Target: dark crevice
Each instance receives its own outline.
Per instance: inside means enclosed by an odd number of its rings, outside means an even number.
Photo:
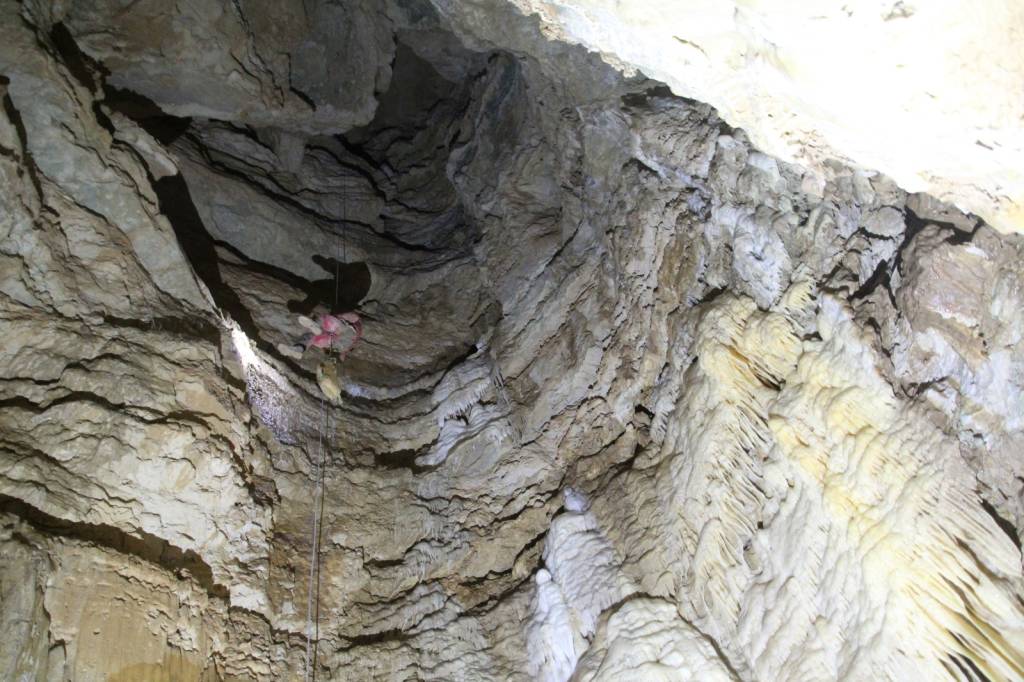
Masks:
[[[179,244],[196,274],[209,289],[218,307],[229,314],[251,337],[258,338],[253,320],[236,295],[222,280],[213,241],[207,232],[191,199],[188,189],[180,175],[163,178],[152,183],[161,211],[171,223]],[[59,22],[52,29],[50,37],[61,58],[73,76],[92,92],[104,92],[103,104],[133,120],[161,143],[166,144],[177,138],[190,125],[190,120],[167,115],[149,99],[136,93],[107,86],[103,83],[108,72],[103,66],[83,53],[66,27]],[[212,339],[219,335],[213,325],[205,321],[189,322],[166,320],[156,320],[140,323],[129,320],[120,320],[121,326],[133,326],[146,329],[157,326],[191,336],[196,335]],[[113,134],[116,129],[96,101],[93,108],[99,123]],[[119,321],[108,319],[112,324]]]
[[[941,227],[946,227],[953,231],[945,241],[949,244],[956,246],[963,245],[971,242],[983,224],[980,219],[971,231],[965,231],[950,223],[946,223],[939,221],[931,220],[930,223],[935,224]]]
[[[877,265],[874,271],[863,284],[859,287],[850,295],[849,300],[853,301],[865,298],[875,291],[879,286],[883,286],[888,289],[891,276],[890,265],[887,260],[882,260]]]
[[[0,510],[18,517],[43,534],[69,538],[90,543],[139,558],[173,573],[179,577],[191,577],[212,597],[226,599],[229,595],[228,589],[214,580],[211,567],[194,550],[184,550],[154,535],[142,530],[135,530],[129,533],[107,524],[97,524],[62,520],[15,498],[0,493]]]
[[[112,412],[121,412],[130,407],[123,404],[115,403],[105,397],[95,393],[84,391],[71,391],[54,400],[42,404],[38,404],[22,396],[16,396],[0,400],[0,409],[17,408],[37,414],[43,413],[51,409],[65,404],[77,402],[88,402]]]
[[[207,230],[192,199],[185,179],[180,174],[159,179],[152,183],[158,199],[160,209],[170,222],[180,245],[194,271],[210,291],[218,308],[230,315],[250,338],[255,339],[264,350],[272,350],[260,341],[260,334],[254,319],[237,294],[223,279],[217,248],[228,249],[243,262],[246,269],[270,276],[304,292],[305,298],[289,302],[288,308],[295,313],[310,314],[319,306],[334,312],[353,311],[371,287],[370,271],[365,263],[342,263],[333,258],[314,256],[313,260],[329,276],[312,282],[283,269],[251,261],[236,249],[213,238]],[[148,98],[130,91],[106,86],[104,104],[133,120],[162,144],[170,144],[187,131],[192,120],[167,115]]]
[[[952,679],[963,679],[970,680],[970,677],[966,669],[959,663],[954,655],[948,654],[945,659],[940,659],[940,661],[947,672]]]
[[[372,282],[369,268],[365,262],[344,263],[329,257],[313,256],[312,261],[321,267],[331,277],[317,280],[308,280],[284,268],[251,259],[233,245],[219,240],[213,240],[216,249],[230,254],[231,258],[239,263],[238,267],[282,282],[292,288],[303,292],[304,298],[290,300],[287,305],[290,311],[307,315],[319,305],[336,312],[346,312],[355,310],[368,291]],[[336,270],[338,275],[338,304],[334,305]]]
[[[995,508],[987,501],[982,498],[981,505],[983,509],[993,520],[997,525],[1014,544],[1019,553],[1022,549],[1022,545],[1015,526],[1008,520],[1001,516]]]
[[[406,241],[395,235],[382,230],[376,229],[371,225],[367,225],[374,235],[404,250],[417,253],[440,253],[452,258],[462,254],[453,254],[449,256],[447,253],[448,249],[428,246],[414,243]]]
[[[138,93],[104,84],[103,88],[104,96],[102,103],[110,109],[122,114],[136,123],[163,145],[169,145],[185,133],[191,124],[191,118],[168,115],[149,99]]]
[[[634,157],[628,160],[623,166],[623,170],[634,168],[638,170],[641,176],[645,175],[655,176],[661,178],[663,174],[640,159]]]
[[[207,231],[192,200],[186,183],[180,174],[163,178],[153,183],[161,212],[166,216],[175,232],[179,244],[197,276],[202,280],[209,290],[217,307],[228,314],[250,338],[259,339],[259,330],[251,315],[242,303],[236,292],[223,281],[214,241]]]
[[[316,255],[311,260],[328,274],[328,278],[310,281],[291,275],[289,283],[304,292],[307,296],[302,300],[288,301],[288,307],[290,311],[307,315],[320,306],[337,313],[352,311],[356,308],[369,291],[371,284],[371,275],[367,264],[363,262],[346,263],[334,258]]]
[[[427,472],[437,468],[437,466],[426,466],[418,465],[414,462],[419,457],[428,453],[433,445],[433,442],[423,447],[416,449],[392,450],[385,453],[374,453],[374,461],[377,466],[388,469],[408,469],[414,474],[419,474]]]
[[[105,86],[105,81],[110,72],[99,62],[82,52],[67,27],[62,23],[57,23],[52,28],[49,35],[50,40],[58,56],[73,78],[96,97]],[[98,124],[112,135],[117,131],[115,127],[101,106],[101,101],[97,99],[92,102],[92,111]]]
[[[513,568],[519,560],[544,542],[548,534],[546,529],[542,532],[538,533],[535,537],[530,540],[520,549],[512,563]],[[538,559],[540,559],[540,554],[538,554]],[[513,571],[511,568],[509,572]]]
[[[398,629],[389,629],[380,632],[346,637],[347,645],[340,648],[339,650],[343,650],[363,646],[367,646],[391,642],[408,642],[416,636]]]
[[[981,670],[980,669],[971,658],[962,654],[954,655],[954,662],[958,659],[963,663],[963,667],[966,667],[970,672],[970,679],[971,679],[977,682],[992,682],[990,677]]]
[[[345,152],[362,161],[370,168],[376,168],[381,165],[381,161],[377,159],[361,144],[348,139],[343,135],[338,135],[333,138],[341,145]],[[362,166],[345,164],[342,158],[332,150],[322,146],[324,150],[329,152],[335,159],[341,165],[357,172],[370,182],[376,193],[381,198],[386,198],[386,196],[379,188],[373,177]]]
[[[699,300],[694,303],[696,304],[706,304],[714,301],[727,291],[725,287],[715,287],[704,293]]]
[[[911,382],[907,383],[902,386],[904,393],[911,398],[916,398],[922,395],[927,391],[945,382],[948,377],[945,376],[934,379],[920,382]],[[891,352],[886,352],[886,356],[891,359]],[[879,334],[880,339],[880,331],[876,325],[875,329]]]
[[[108,327],[125,329],[129,328],[147,332],[161,332],[188,339],[200,339],[215,344],[219,344],[220,338],[220,329],[209,321],[201,318],[157,317],[146,319],[123,318],[106,314],[103,318],[103,324]]]
[[[922,220],[907,209],[904,213],[905,230],[900,243],[897,248],[895,257],[891,263],[887,260],[881,261],[868,279],[851,294],[846,299],[852,303],[868,297],[880,287],[885,291],[894,307],[898,307],[891,284],[893,272],[902,272],[904,254],[907,248],[916,236],[930,223]]]
[[[675,95],[667,85],[658,85],[647,89],[642,92],[633,93],[629,93],[621,97],[621,101],[624,107],[635,108],[646,107],[651,100],[660,99],[669,99],[691,104],[694,102]]]
[[[473,617],[479,617],[485,614],[492,612],[512,597],[516,595],[524,585],[531,581],[539,568],[540,564],[539,562],[535,569],[496,594],[491,595],[484,601],[468,609],[464,612],[466,616]],[[538,537],[542,539],[546,537],[546,533],[543,533]]]
[[[975,224],[971,230],[966,230],[962,227],[950,222],[934,218],[923,218],[916,213],[908,206],[906,209],[906,214],[908,227],[912,222],[920,225],[920,227],[931,224],[951,231],[952,233],[946,242],[954,245],[959,245],[969,243],[983,224],[983,220],[972,214],[964,214],[970,219],[974,220]]]
[[[289,79],[289,91],[310,107],[311,111],[316,112],[318,108],[316,102],[308,95],[291,84],[291,79]]]
[[[50,40],[58,56],[73,78],[74,78],[91,92],[97,92],[100,84],[108,73],[104,67],[81,51],[69,30],[63,23],[57,22],[52,28],[49,35]]]
[[[896,306],[895,294],[892,290],[891,279],[894,272],[903,272],[905,251],[916,236],[930,224],[950,231],[950,235],[945,242],[954,245],[962,245],[971,241],[983,223],[979,221],[972,231],[967,232],[951,223],[939,220],[921,218],[908,207],[904,212],[904,217],[906,228],[891,264],[886,259],[880,262],[870,277],[848,298],[851,302],[863,299],[869,296],[880,287],[884,288],[892,303]]]
[[[653,420],[654,416],[654,412],[642,404],[639,403],[634,406],[634,414],[641,414],[646,415],[649,419]]]
[[[363,562],[363,566],[368,569],[374,569],[391,568],[401,566],[405,563],[404,557],[396,559],[368,559]]]
[[[13,102],[5,90],[1,102],[4,113],[15,129],[21,149],[17,150],[23,155],[25,169],[38,197],[43,197],[42,184],[38,175],[36,165],[28,149],[28,135],[20,114],[14,106]],[[0,86],[6,88],[9,82],[8,78],[0,76]]]

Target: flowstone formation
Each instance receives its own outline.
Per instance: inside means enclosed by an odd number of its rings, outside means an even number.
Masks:
[[[0,0],[0,318],[0,678],[26,680],[986,680],[1024,678],[1024,590],[1020,530],[1024,525],[1024,242],[926,194],[909,194],[884,175],[832,161],[810,171],[763,153],[708,105],[676,96],[661,83],[617,71],[593,52],[545,37],[543,22],[510,4],[386,1],[308,3]],[[357,310],[365,334],[338,367],[339,401],[324,401],[317,380],[318,352],[282,353],[303,331],[297,317]]]

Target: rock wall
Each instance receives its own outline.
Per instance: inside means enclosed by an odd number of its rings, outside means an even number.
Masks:
[[[745,129],[758,149],[828,176],[834,159],[886,173],[907,190],[931,194],[981,216],[1002,232],[1024,231],[1024,180],[1019,161],[1024,151],[1024,104],[1018,95],[1024,67],[1020,37],[1024,29],[1024,10],[1019,3],[997,0],[972,3],[883,1],[851,3],[840,0],[813,3],[785,0],[749,2],[633,0],[624,4],[602,0],[511,0],[522,13],[536,16],[546,36],[584,45],[624,71],[638,70],[671,86],[676,94],[712,104],[729,124]],[[443,1],[438,3],[463,30],[503,42],[503,29],[490,18],[506,9],[504,0]]]
[[[306,3],[280,15],[257,2],[4,3],[0,4],[0,158],[3,246],[0,256],[0,622],[0,671],[7,680],[275,680],[307,678],[307,636],[315,641],[309,670],[319,679],[1013,680],[1024,676],[1024,607],[1021,563],[1024,241],[879,174],[830,162],[827,175],[769,156],[709,105],[678,97],[658,82],[622,74],[583,48],[545,38],[542,24],[508,4]],[[339,404],[321,399],[313,351],[298,360],[280,350],[302,332],[296,315],[357,308],[367,333],[341,367]],[[314,624],[306,617],[310,584],[317,594]]]

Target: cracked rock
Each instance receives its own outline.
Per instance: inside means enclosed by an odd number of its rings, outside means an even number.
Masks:
[[[593,16],[572,14],[585,4],[426,0],[286,3],[226,0],[44,3],[0,0],[0,627],[0,678],[25,680],[745,680],[1012,680],[1024,677],[1024,586],[1020,552],[1024,513],[1024,242],[939,199],[847,161],[776,153],[789,142],[736,127],[735,111],[672,94],[665,71],[632,71],[621,44],[574,45]],[[348,321],[333,349],[303,341],[331,312]],[[723,57],[698,40],[680,36],[673,46],[695,60]],[[628,19],[622,5],[604,16],[610,30]],[[890,8],[893,22],[914,20],[916,8]],[[327,397],[323,367],[336,361]]]

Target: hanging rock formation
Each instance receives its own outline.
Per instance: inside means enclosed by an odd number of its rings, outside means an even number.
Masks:
[[[310,676],[340,680],[1012,680],[1024,678],[1024,459],[1024,240],[931,196],[871,169],[876,160],[834,141],[794,164],[771,155],[795,143],[770,125],[745,131],[724,93],[696,92],[727,114],[618,66],[647,64],[577,34],[519,10],[527,3],[394,1],[301,3],[0,0],[0,320],[0,678],[24,680],[297,680],[306,677],[306,635],[316,640]],[[358,310],[366,334],[339,366],[337,403],[324,401],[316,378],[322,352],[280,353],[304,333],[297,316]],[[998,223],[1006,206],[971,203],[981,185],[937,173],[932,189]],[[307,619],[315,514],[323,510],[314,624]],[[323,502],[314,493],[323,461]]]

